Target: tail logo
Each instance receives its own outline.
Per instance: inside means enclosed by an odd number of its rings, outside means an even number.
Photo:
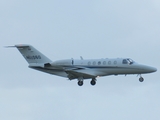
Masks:
[[[26,56],[26,59],[33,60],[37,59],[41,59],[41,56],[39,55],[28,56],[30,55]]]

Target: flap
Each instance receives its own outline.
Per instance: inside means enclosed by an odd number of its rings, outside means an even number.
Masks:
[[[90,69],[86,69],[82,68],[84,69],[70,70],[68,70],[64,71],[68,74],[68,78],[71,80],[76,78],[83,77],[85,79],[89,78],[93,78],[97,77],[97,74],[94,70]]]

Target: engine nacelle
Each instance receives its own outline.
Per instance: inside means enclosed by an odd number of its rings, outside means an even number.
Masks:
[[[73,65],[73,60],[71,59],[67,59],[65,60],[60,60],[56,61],[51,64],[53,66],[66,66],[64,65],[68,66]]]

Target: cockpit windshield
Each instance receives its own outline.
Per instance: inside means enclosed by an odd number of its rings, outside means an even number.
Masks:
[[[123,59],[122,63],[125,64],[129,64],[130,65],[134,63],[134,61],[132,59],[128,58],[127,59]]]

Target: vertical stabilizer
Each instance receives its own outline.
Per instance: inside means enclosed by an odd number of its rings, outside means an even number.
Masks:
[[[20,52],[25,59],[29,64],[38,63],[38,64],[41,63],[39,64],[45,63],[43,64],[47,63],[51,63],[52,61],[40,52],[33,47],[34,46],[28,45],[17,45],[13,46],[16,47]]]

